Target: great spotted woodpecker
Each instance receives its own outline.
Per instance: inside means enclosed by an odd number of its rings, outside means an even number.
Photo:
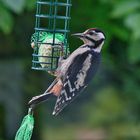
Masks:
[[[100,63],[101,51],[103,45],[105,40],[105,36],[103,32],[100,30],[95,28],[91,28],[82,33],[72,34],[80,39],[85,43],[77,49],[66,59],[60,62],[58,69],[56,71],[56,78],[49,88],[44,92],[44,94],[34,97],[29,102],[30,107],[32,107],[40,103],[45,101],[52,96],[56,95],[57,99],[56,104],[53,113],[53,115],[57,115],[70,103],[85,89],[94,76],[97,70]]]

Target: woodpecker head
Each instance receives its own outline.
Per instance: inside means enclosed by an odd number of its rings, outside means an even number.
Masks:
[[[74,34],[73,35],[81,39],[84,43],[85,44],[91,47],[89,48],[93,48],[95,51],[100,52],[102,47],[104,43],[105,38],[105,34],[99,29],[95,28],[90,28],[92,29],[89,29],[82,33],[78,33]]]

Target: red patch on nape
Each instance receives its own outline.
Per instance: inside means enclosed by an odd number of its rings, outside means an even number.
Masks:
[[[96,30],[96,28],[91,28],[88,30]]]

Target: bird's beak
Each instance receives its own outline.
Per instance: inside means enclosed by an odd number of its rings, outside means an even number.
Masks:
[[[84,33],[74,33],[76,34],[72,34],[72,36],[77,36],[75,37],[81,38],[85,37]]]

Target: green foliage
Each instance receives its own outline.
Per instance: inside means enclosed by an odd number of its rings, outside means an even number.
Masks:
[[[138,41],[132,41],[132,42],[129,47],[128,50],[128,54],[129,62],[133,64],[134,63],[138,63],[140,60],[140,52],[139,54],[140,50],[140,47],[139,43],[140,45],[140,40],[136,40]]]
[[[7,8],[12,10],[13,12],[17,13],[21,13],[23,10],[25,2],[25,0],[2,0],[2,1]]]
[[[0,23],[0,29],[6,34],[10,33],[11,32],[13,28],[13,24],[14,22],[12,16],[8,11],[6,8],[2,7],[0,7],[0,18],[1,16]]]
[[[114,17],[117,18],[123,17],[132,13],[133,12],[135,12],[139,7],[140,9],[139,0],[135,0],[131,1],[121,0],[123,1],[117,2],[113,5],[114,7],[113,11],[112,11],[111,15],[114,19]]]
[[[89,106],[93,106],[92,111],[90,110],[88,110],[89,112],[87,117],[90,117],[86,120],[88,120],[90,125],[93,126],[107,125],[107,126],[115,122],[121,118],[124,114],[125,113],[124,110],[126,110],[125,104],[121,98],[120,98],[117,90],[110,87],[103,89],[99,92],[97,93],[96,100],[93,101],[88,104],[87,107]]]
[[[25,5],[26,9],[30,11],[35,9],[36,5],[36,0],[26,0],[25,3]]]
[[[10,34],[12,31],[14,27],[14,20],[16,20],[15,15],[12,13],[18,14],[16,15],[20,15],[24,10],[25,9],[29,10],[29,11],[34,9],[35,7],[36,1],[34,0],[29,0],[31,1],[25,0],[4,0],[0,1],[0,18],[1,16],[0,25],[0,31],[1,29],[3,33],[6,34]]]
[[[131,14],[126,18],[125,23],[125,25],[133,31],[133,35],[132,33],[134,39],[140,39],[140,31],[139,27],[140,23],[140,13],[133,13],[135,14]]]
[[[131,139],[129,140],[138,140],[140,137],[139,133],[140,129],[140,126],[132,123],[121,123],[121,124],[119,123],[115,125],[110,131],[112,134],[111,139],[116,139],[127,140]]]

